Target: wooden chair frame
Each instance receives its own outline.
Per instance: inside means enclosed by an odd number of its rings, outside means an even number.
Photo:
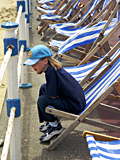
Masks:
[[[80,123],[84,123],[98,127],[105,129],[111,130],[113,131],[120,132],[120,127],[113,125],[105,123],[88,118],[87,117],[95,108],[99,106],[99,105],[104,106],[104,109],[109,108],[110,108],[111,111],[116,112],[119,114],[120,114],[120,109],[119,109],[115,107],[110,106],[102,104],[101,102],[111,94],[114,89],[116,89],[116,90],[120,96],[120,77],[118,77],[118,79],[112,84],[111,85],[107,90],[92,103],[86,110],[79,115],[76,115],[72,114],[62,111],[54,109],[47,107],[45,111],[50,114],[56,115],[60,117],[63,117],[68,119],[73,120],[73,123],[66,129],[51,143],[47,149],[49,150],[53,150],[65,137],[77,127]],[[120,55],[118,55],[117,59],[120,58]]]
[[[87,15],[74,27],[72,28],[76,28],[89,24],[92,20],[91,14],[95,11],[98,11],[98,13],[101,9],[102,3],[103,5],[104,0],[101,0]],[[82,18],[85,14],[86,8],[87,10],[89,6],[89,9],[91,5],[93,1],[94,0],[90,0],[83,8],[79,10],[77,14],[69,21],[69,23],[73,22],[78,21],[78,17]],[[48,34],[52,31],[55,31],[53,29],[49,28],[50,29],[47,28],[43,30],[42,35],[43,35],[41,39],[41,40],[45,39]],[[56,37],[57,35],[56,33],[52,38]],[[49,21],[49,25],[50,24],[53,22]],[[66,39],[66,36],[65,37]]]
[[[110,46],[109,45],[108,40],[115,32],[117,30],[120,28],[120,22],[118,22],[114,28],[104,37],[105,28],[106,30],[109,25],[114,15],[114,12],[109,18],[107,22],[102,30],[99,34],[98,38],[97,39],[94,43],[94,45],[93,43],[94,47],[91,46],[91,48],[89,52],[88,53],[88,49],[86,47],[84,50],[80,51],[80,47],[78,48],[73,49],[68,52],[65,53],[67,54],[58,54],[58,57],[65,60],[75,63],[77,65],[79,65],[87,63],[87,61],[91,59],[92,57],[94,58],[93,61],[96,58],[100,58],[98,57],[94,57],[96,52],[98,49],[98,47],[101,51],[102,55],[103,55],[109,51],[110,50]],[[73,52],[79,55],[80,55],[80,58],[79,59],[73,58],[67,55],[71,52]],[[119,7],[120,4],[119,4],[115,7],[114,11],[116,11]]]
[[[61,3],[53,14],[53,15],[57,15],[55,14],[59,13],[57,14],[62,16],[59,18],[60,19],[56,21],[57,23],[62,22],[63,22],[62,19],[67,13],[72,7],[73,9],[74,4],[78,1],[76,0],[73,2],[73,0],[70,0],[62,10],[58,13],[58,12],[60,9],[64,4],[66,0],[63,0],[62,3]],[[39,16],[39,20],[42,20],[42,27],[40,27],[39,26],[38,31],[39,35],[43,30],[45,30],[49,27],[48,23],[51,22],[46,20],[40,19],[40,18]],[[75,13],[76,12],[73,12],[73,16]],[[55,21],[53,22],[55,23]],[[43,23],[44,21],[44,25]]]

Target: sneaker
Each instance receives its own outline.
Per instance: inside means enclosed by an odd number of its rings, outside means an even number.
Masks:
[[[60,123],[59,122],[57,127],[53,127],[49,125],[47,130],[45,134],[41,136],[39,140],[43,142],[44,141],[48,141],[53,137],[56,135],[60,135],[58,134],[62,133],[63,129]]]
[[[44,122],[44,124],[40,126],[39,130],[42,132],[45,132],[47,129],[49,125],[49,122],[45,121],[47,122]]]

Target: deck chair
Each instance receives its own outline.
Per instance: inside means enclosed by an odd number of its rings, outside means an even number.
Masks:
[[[52,15],[54,12],[54,14],[59,12],[67,5],[65,4],[69,1],[65,0],[67,1],[57,1],[59,2],[55,4],[57,5],[53,7],[52,7],[48,5],[44,5],[35,7],[40,14],[41,14],[38,19],[40,19],[40,16],[43,14],[48,14]],[[63,4],[61,5],[60,6],[60,2]],[[56,10],[57,8],[57,12]],[[58,8],[59,8],[59,9],[58,10]]]
[[[108,41],[111,36],[118,30],[120,26],[120,22],[119,22],[116,24],[117,21],[113,21],[115,20],[114,18],[112,22],[111,22],[104,35],[106,36],[99,42],[96,45],[93,49],[91,53],[91,51],[88,52],[87,47],[83,50],[79,47],[80,45],[78,44],[81,44],[81,46],[86,43],[87,44],[93,40],[93,43],[96,40],[99,35],[102,35],[102,32],[100,32],[99,28],[97,28],[99,32],[97,36],[97,34],[92,34],[93,33],[96,33],[95,30],[95,28],[92,33],[91,30],[89,29],[88,29],[90,32],[86,32],[85,36],[84,37],[84,33],[80,34],[78,33],[79,36],[78,37],[82,39],[80,41],[76,39],[73,40],[73,39],[66,44],[69,44],[62,47],[58,51],[58,57],[60,57],[60,58],[73,63],[76,65],[79,65],[84,64],[89,62],[87,61],[92,61],[96,59],[99,59],[99,57],[107,53],[112,48],[109,45]],[[90,38],[88,34],[89,33],[92,35],[90,36]],[[78,55],[76,59],[75,54]],[[73,55],[70,55],[72,51]],[[92,27],[92,30],[93,28],[95,27]],[[73,46],[72,47],[72,48],[69,47]],[[99,48],[99,52],[96,51],[98,51]],[[103,21],[102,23],[104,23]],[[102,31],[102,28],[101,29]],[[97,53],[97,56],[96,54]]]
[[[40,20],[46,21],[49,23],[56,23],[61,21],[59,19],[61,18],[62,21],[63,19],[67,20],[68,16],[73,12],[71,11],[75,11],[78,6],[78,5],[80,1],[80,0],[76,1],[73,1],[71,4],[67,5],[66,9],[68,11],[66,13],[68,14],[65,16],[60,15],[58,12],[58,15],[50,15],[49,12],[47,14],[43,15],[41,15],[41,19]],[[68,10],[67,8],[68,6],[69,8]],[[69,3],[71,2],[69,1],[68,1]],[[47,21],[48,19],[50,21]],[[60,17],[62,16],[62,18]],[[64,22],[63,20],[62,22]]]
[[[107,65],[109,65],[109,62],[114,60],[116,56],[118,56],[120,53],[120,40],[106,55],[102,57],[97,60],[86,64],[70,67],[65,67],[64,69],[78,81],[83,88],[84,88],[83,86],[89,81],[90,81],[94,78],[101,72],[102,72]]]
[[[88,28],[101,21],[107,20],[108,17],[110,12],[113,10],[115,3],[114,1],[108,0],[106,2],[105,0],[102,6],[101,11],[95,16],[94,17],[88,25],[87,25],[83,27]],[[73,25],[73,29],[71,24],[70,29],[68,23],[66,27],[66,25],[56,25],[54,29],[56,32],[56,33],[50,40],[50,41],[56,39],[58,36],[63,38],[61,39],[64,40],[68,38],[80,30],[84,28],[80,26],[83,24],[77,23],[81,25],[78,27]]]
[[[116,4],[115,1],[105,0],[104,1],[94,0],[89,9],[85,14],[86,15],[81,14],[83,15],[76,23],[72,23],[77,16],[76,14],[74,18],[73,16],[73,18],[69,23],[65,23],[61,24],[62,23],[57,24],[49,25],[50,27],[51,28],[47,31],[42,39],[46,38],[46,37],[52,29],[55,33],[55,35],[50,39],[57,39],[55,38],[59,37],[59,40],[61,36],[62,40],[68,39],[67,38],[72,35],[76,32],[81,28],[86,27],[86,28],[90,27],[96,23],[98,23],[102,18],[103,20],[107,19],[107,18],[111,12],[115,5]],[[82,9],[84,9],[87,5],[84,5],[86,6]],[[106,12],[106,16],[104,16],[105,14]],[[89,1],[88,3],[90,3]]]
[[[84,123],[102,128],[115,131],[118,132],[120,132],[120,127],[119,127],[98,121],[88,118],[86,117],[99,105],[103,105],[105,110],[106,109],[110,108],[111,112],[115,110],[116,113],[117,108],[110,106],[106,106],[108,105],[101,104],[103,100],[109,96],[112,92],[115,89],[118,93],[120,96],[120,55],[118,55],[115,62],[109,69],[105,74],[100,73],[97,77],[93,79],[94,83],[91,87],[91,84],[90,87],[86,90],[84,90],[85,97],[86,101],[86,106],[82,112],[78,115],[76,115],[61,111],[47,107],[45,111],[47,113],[55,115],[73,120],[73,123],[60,134],[50,145],[47,149],[49,150],[53,150],[65,137],[77,127],[80,123]],[[96,82],[96,78],[97,80]]]
[[[55,47],[59,47],[58,44],[60,44],[64,41],[52,41],[51,43],[51,40],[56,39],[58,34],[59,37],[62,37],[62,40],[66,40],[67,39],[71,36],[78,32],[81,33],[84,28],[82,27],[76,28],[67,28],[69,27],[63,28],[67,25],[64,26],[64,24],[62,29],[61,26],[58,25],[56,29],[55,27],[55,31],[57,32],[51,39],[49,43],[50,43],[50,47],[54,49],[54,47],[56,51],[58,49]],[[95,24],[97,22],[97,23],[101,21],[102,19],[102,21],[106,20],[110,13],[114,7],[114,5],[113,1],[107,1],[107,4],[106,1],[104,1],[103,6],[104,7],[98,15],[98,16],[95,17],[91,23],[89,23],[86,27],[85,25],[85,29],[88,28],[89,28]],[[117,16],[116,16],[119,20],[119,12],[118,14],[119,10],[117,13]],[[118,0],[115,2],[118,3]],[[72,25],[70,26],[72,27]],[[97,21],[96,20],[97,18]]]
[[[70,23],[65,23],[53,24],[51,25],[49,21],[49,28],[48,26],[44,29],[42,35],[44,32],[44,37],[43,35],[42,40],[52,31],[54,31],[53,29],[57,27],[58,28],[69,28],[67,27],[72,28],[77,28],[81,26],[84,26],[90,23],[92,19],[93,16],[94,18],[94,13],[95,15],[96,11],[100,11],[102,7],[102,5],[104,1],[104,0],[92,0],[88,2],[83,8],[79,10],[77,14],[68,22]],[[53,21],[53,17],[50,17],[42,16],[41,18],[45,19],[46,18]],[[78,18],[79,16],[79,20],[76,19],[78,19]],[[87,12],[86,10],[87,8]],[[77,20],[77,23],[76,21]]]
[[[59,13],[58,12],[58,11],[65,2],[65,0],[63,0],[61,4],[58,6],[57,11],[54,12],[53,15],[48,15],[48,17],[52,16],[56,16],[57,13],[59,14],[57,16],[58,16],[57,19],[55,17],[54,21],[55,19],[54,24],[56,20],[57,20],[58,24],[60,21],[63,22],[63,19],[67,21],[69,18],[69,17],[74,16],[74,15],[77,11],[77,9],[76,9],[80,0],[69,0],[67,4],[66,3],[65,7],[63,7]],[[48,27],[48,22],[44,22],[43,24],[43,20],[45,21],[44,17],[42,15],[41,17],[43,17],[43,19],[40,19],[40,17],[39,18],[39,20],[42,20],[42,21],[39,26],[38,31],[39,35],[43,29],[47,27]],[[42,23],[42,27],[40,29],[40,27]]]
[[[36,1],[39,5],[48,4],[54,3],[56,1],[54,0],[38,0],[40,1]]]
[[[102,160],[102,159],[106,160],[110,159],[108,160],[119,160],[120,158],[120,138],[109,136],[88,131],[84,131],[83,133],[83,137],[86,138],[86,139],[90,153],[92,160]]]
[[[84,59],[87,56],[91,54],[92,55],[90,51],[94,48],[95,48],[95,44],[96,46],[98,42],[101,42],[102,42],[102,44],[100,43],[100,48],[103,44],[104,46],[104,51],[107,52],[111,49],[110,48],[108,41],[110,35],[111,36],[119,27],[119,25],[118,18],[111,18],[115,15],[113,14],[115,10],[118,10],[120,4],[117,4],[108,20],[106,21],[102,21],[95,25],[89,28],[83,29],[81,34],[79,32],[75,34],[69,38],[64,42],[63,42],[59,48],[58,53],[58,57],[60,57],[62,59],[73,62],[74,63],[77,65],[80,63],[81,64],[80,60]],[[80,57],[76,59],[76,58],[69,56],[70,52],[75,53],[72,55],[78,54],[76,55],[80,55]],[[86,45],[86,48],[82,48],[82,50],[80,50],[80,46],[84,46],[82,45]],[[103,39],[105,40],[106,39],[107,44],[103,43],[103,40]],[[94,42],[92,46],[91,43],[93,42]],[[78,46],[78,50],[77,48]]]
[[[54,9],[60,1],[61,0],[40,0],[36,1],[38,5],[44,7],[42,8]]]

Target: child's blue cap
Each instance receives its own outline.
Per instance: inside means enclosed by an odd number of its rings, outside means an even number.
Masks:
[[[50,49],[47,47],[43,45],[39,45],[41,44],[35,46],[29,51],[28,55],[28,59],[23,63],[23,65],[27,65],[30,66],[35,64],[42,58],[50,56],[54,56],[53,55]]]

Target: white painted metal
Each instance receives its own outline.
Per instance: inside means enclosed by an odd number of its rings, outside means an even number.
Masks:
[[[15,23],[21,24],[20,23],[20,21],[22,13],[22,8],[24,7],[20,6],[18,12],[17,17]],[[17,37],[18,28],[15,30],[15,34]]]
[[[26,23],[26,32],[27,44],[27,48],[31,47],[30,46],[29,41],[29,23]]]
[[[22,13],[19,26],[19,40],[26,40],[27,42],[27,34],[29,33],[26,33],[26,25],[25,12],[22,12]],[[27,84],[28,82],[28,81],[27,66],[23,66],[23,64],[21,68],[21,84]],[[27,53],[25,51],[23,54],[22,65],[25,61],[26,61],[27,57]],[[26,1],[25,2],[26,4]]]
[[[9,48],[8,51],[7,50],[5,57],[4,55],[4,60],[2,62],[0,70],[0,86],[1,86],[4,74],[8,64],[10,57],[12,53],[12,49]]]
[[[22,66],[21,71],[21,84],[28,84],[28,77],[27,70],[28,72],[27,67],[27,66]],[[22,61],[22,65],[27,59],[27,53],[26,52],[22,53],[24,54]]]
[[[25,0],[25,6],[26,10],[25,14],[28,14],[28,5],[27,0]]]
[[[16,118],[15,117],[13,128],[12,137],[11,135],[10,150],[10,160],[21,160],[21,141],[20,126],[20,117]]]
[[[3,148],[1,158],[1,160],[6,160],[8,155],[9,148],[11,136],[12,135],[12,131],[14,123],[15,111],[16,110],[14,106],[13,108],[12,106],[10,116],[8,123],[7,131],[6,134]]]
[[[23,56],[24,46],[22,45],[20,50],[18,62],[18,89],[19,87],[20,80],[21,74],[21,69],[23,65],[22,58],[23,60]]]
[[[12,56],[9,61],[7,69],[7,87],[8,85],[7,89],[8,97],[10,99],[17,99],[19,97],[18,92],[18,85],[17,70],[17,54],[16,56]]]
[[[7,84],[8,88],[7,86],[8,99],[17,99],[19,96],[18,89],[18,85],[17,68],[17,57],[18,59],[17,55],[15,56],[11,56],[11,57],[8,64],[7,71]],[[21,146],[20,129],[20,117],[14,119],[14,125],[10,143],[10,154],[11,160],[21,160]],[[6,30],[5,37],[6,38],[15,38],[15,32],[16,28],[8,29],[10,28],[6,29],[4,30]],[[19,136],[19,141],[18,139]]]

